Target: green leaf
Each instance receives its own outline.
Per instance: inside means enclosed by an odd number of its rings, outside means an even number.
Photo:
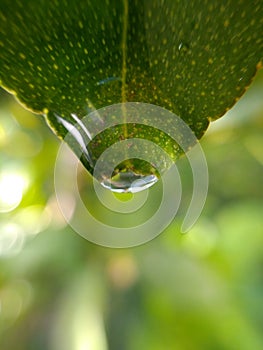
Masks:
[[[2,86],[16,95],[20,102],[35,112],[45,114],[49,123],[59,137],[64,137],[69,131],[57,116],[70,123],[75,124],[71,114],[77,115],[80,120],[89,113],[109,105],[125,102],[142,102],[160,106],[176,114],[188,124],[198,138],[202,136],[211,121],[223,115],[245,91],[256,71],[262,65],[263,53],[263,4],[262,0],[248,1],[238,0],[212,1],[154,0],[150,1],[128,0],[38,0],[1,0],[0,10],[0,81]],[[141,133],[136,134],[132,125],[115,127],[106,133],[96,136],[96,142],[90,141],[90,149],[95,149],[94,162],[105,149],[120,139],[139,136],[153,140],[161,136],[157,143],[167,151],[173,159],[182,152],[170,137],[146,126],[141,126]],[[123,165],[116,170],[115,174],[131,167],[131,162]],[[92,172],[94,167],[82,157],[83,164]],[[144,173],[152,172],[152,165],[144,165]],[[72,147],[78,152],[78,145],[72,141]],[[135,169],[141,166],[136,162]],[[122,121],[125,125],[125,115]]]

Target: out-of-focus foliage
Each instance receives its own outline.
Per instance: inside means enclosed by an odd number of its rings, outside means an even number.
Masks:
[[[180,217],[176,218],[167,230],[155,240],[143,246],[124,250],[112,250],[96,246],[82,239],[67,226],[57,208],[53,186],[53,169],[59,143],[42,120],[26,111],[4,92],[1,92],[0,108],[0,212],[0,350],[106,350],[132,350],[136,349],[149,350],[177,349],[192,350],[261,350],[263,342],[263,273],[263,188],[262,184],[263,168],[263,75],[261,71],[251,88],[235,107],[222,119],[212,124],[202,143],[207,159],[210,172],[210,188],[205,209],[198,222],[190,232],[184,235],[179,234]],[[190,173],[185,169],[184,186],[190,184]]]

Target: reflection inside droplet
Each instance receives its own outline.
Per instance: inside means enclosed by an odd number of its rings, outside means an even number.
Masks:
[[[134,173],[130,171],[124,173],[123,172],[119,173],[111,178],[112,179],[107,179],[101,182],[102,186],[114,192],[122,193],[125,192],[129,192],[134,193],[139,192],[150,187],[158,181],[158,177],[154,175],[142,175]]]

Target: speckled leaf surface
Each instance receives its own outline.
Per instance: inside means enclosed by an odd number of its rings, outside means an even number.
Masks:
[[[15,94],[23,104],[34,111],[47,115],[49,122],[59,135],[63,137],[66,132],[53,115],[57,114],[69,122],[73,112],[81,118],[94,109],[121,102],[144,102],[158,105],[175,113],[189,125],[199,139],[202,136],[210,121],[222,116],[244,92],[261,63],[263,56],[263,0],[232,0],[218,1],[197,0],[191,1],[173,0],[40,0],[0,0],[0,77],[1,85]]]
[[[0,11],[0,73],[1,83],[8,89],[15,92],[20,100],[35,111],[42,111],[46,109],[66,112],[81,109],[84,101],[88,99],[95,108],[122,101],[123,69],[126,68],[126,91],[125,98],[129,101],[139,101],[157,104],[172,110],[189,122],[193,129],[200,129],[194,124],[201,123],[208,118],[215,119],[231,106],[249,83],[263,54],[263,4],[262,0],[250,1],[233,0],[223,1],[185,1],[179,0],[128,1],[125,9],[125,1],[53,0],[1,0]],[[123,68],[123,44],[126,46],[126,62]],[[126,35],[122,34],[127,25]]]

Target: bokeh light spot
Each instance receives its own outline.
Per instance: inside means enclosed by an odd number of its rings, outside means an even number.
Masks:
[[[24,192],[27,186],[27,179],[22,175],[18,173],[0,173],[0,212],[8,212],[13,210],[19,205],[21,201],[23,196],[23,192]]]

